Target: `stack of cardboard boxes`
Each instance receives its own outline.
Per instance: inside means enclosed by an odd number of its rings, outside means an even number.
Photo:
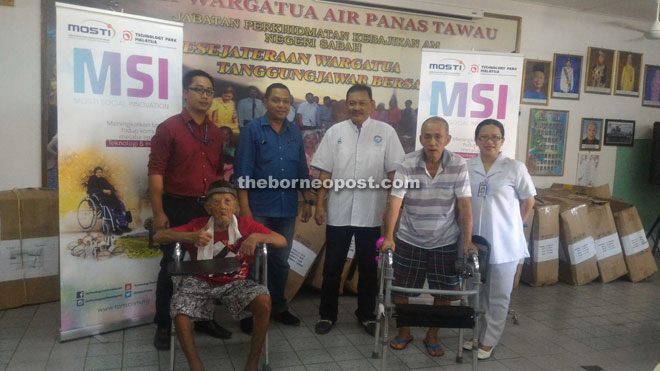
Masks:
[[[608,185],[596,187],[585,187],[559,184],[555,184],[549,189],[539,189],[535,209],[535,216],[533,230],[534,241],[530,246],[531,259],[524,269],[523,280],[533,286],[539,286],[553,283],[551,277],[554,272],[558,272],[559,280],[574,285],[582,285],[597,279],[604,283],[610,282],[624,276],[634,282],[650,277],[657,269],[640,220],[635,207],[626,203],[611,199]],[[543,253],[538,250],[542,243],[535,238],[543,238],[548,249],[551,244],[552,230],[558,233],[559,240],[558,259],[558,270],[547,268],[541,273],[537,260]],[[547,284],[538,279],[539,275],[548,276]],[[553,207],[558,209],[558,223],[553,211]],[[555,258],[547,261],[553,262]],[[559,228],[554,227],[557,223]]]
[[[58,201],[57,192],[52,190],[28,189],[16,189],[16,190],[0,192],[0,309],[13,308],[28,304],[35,304],[58,300],[60,295],[59,272]]]
[[[530,257],[520,263],[514,282],[516,288],[520,280],[534,287],[551,285],[560,281],[573,285],[582,285],[596,280],[605,283],[624,277],[635,283],[649,277],[658,270],[640,220],[634,206],[612,199],[608,185],[596,187],[586,187],[554,183],[550,189],[538,189],[534,211],[525,224],[525,231]],[[292,299],[304,281],[309,285],[320,290],[322,283],[322,274],[325,252],[325,225],[319,227],[311,219],[307,224],[297,222],[293,249],[289,262],[292,266],[286,296],[288,300]],[[357,293],[358,271],[353,259],[354,247],[353,243],[344,267],[340,290],[351,293]]]

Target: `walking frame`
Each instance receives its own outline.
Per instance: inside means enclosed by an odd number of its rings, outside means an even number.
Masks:
[[[387,349],[389,345],[389,318],[396,317],[397,326],[451,328],[459,328],[458,347],[456,355],[456,363],[462,363],[463,355],[464,329],[471,328],[476,339],[479,332],[479,318],[483,315],[483,311],[480,307],[480,294],[482,282],[482,276],[487,277],[486,272],[490,247],[489,242],[479,236],[473,236],[473,242],[479,249],[479,256],[474,252],[468,257],[456,262],[461,291],[424,289],[413,289],[395,286],[393,284],[394,275],[393,270],[393,251],[388,248],[385,252],[381,252],[379,257],[380,275],[380,288],[378,296],[377,317],[374,348],[372,358],[376,359],[380,357],[380,371],[386,371]],[[460,296],[460,306],[434,306],[422,304],[410,304],[394,305],[392,299],[392,292],[403,293]],[[478,342],[473,340],[472,349],[472,369],[477,371]],[[467,282],[471,283],[469,291]]]

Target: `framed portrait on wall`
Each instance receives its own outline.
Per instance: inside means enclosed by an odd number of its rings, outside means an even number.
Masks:
[[[605,123],[605,128],[604,145],[613,146],[633,146],[634,141],[635,121],[629,120],[619,120],[607,119]]]
[[[593,118],[583,118],[582,120],[580,142],[580,150],[585,151],[599,151],[601,148],[602,133],[603,123],[603,119]]]
[[[582,56],[555,53],[553,62],[554,68],[552,82],[551,97],[553,98],[568,99],[579,99],[581,82]]]
[[[568,111],[537,109],[531,109],[526,161],[526,165],[530,174],[538,176],[559,176],[563,175],[564,170],[566,137],[569,114]]]
[[[585,70],[585,86],[584,91],[590,93],[607,94],[611,94],[613,70],[615,55],[615,51],[610,49],[588,47],[587,62]]]
[[[548,105],[550,78],[552,71],[552,62],[548,61],[528,59],[525,59],[524,63],[521,100],[521,103],[529,104]]]
[[[656,65],[645,65],[643,96],[642,103],[643,106],[660,107],[660,66]]]
[[[615,95],[619,95],[637,97],[639,96],[640,89],[642,58],[642,54],[623,51],[617,51],[617,63],[615,91]]]

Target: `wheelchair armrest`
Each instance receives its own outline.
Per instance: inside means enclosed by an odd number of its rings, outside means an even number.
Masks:
[[[236,257],[229,257],[229,258],[192,261],[176,261],[168,263],[168,274],[172,276],[189,275],[200,275],[225,274],[235,272],[241,269],[241,265],[239,261]]]

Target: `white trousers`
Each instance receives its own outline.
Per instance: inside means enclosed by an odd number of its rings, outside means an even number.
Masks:
[[[480,315],[479,326],[479,344],[486,346],[493,347],[497,345],[504,330],[508,314],[511,293],[513,288],[513,282],[518,264],[518,260],[512,262],[497,264],[489,264],[487,281],[483,286],[482,295],[480,295],[481,306],[486,315]]]

